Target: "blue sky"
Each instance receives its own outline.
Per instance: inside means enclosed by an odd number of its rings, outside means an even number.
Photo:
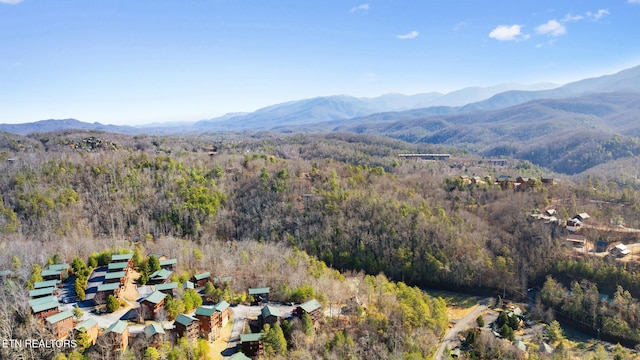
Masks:
[[[391,92],[409,94],[434,91],[447,92],[470,86],[488,86],[504,83],[567,82],[616,72],[640,64],[640,0],[564,1],[532,0],[490,1],[465,0],[388,0],[384,1],[314,0],[0,0],[0,123],[21,123],[53,118],[75,118],[82,121],[118,124],[137,124],[172,121],[193,121],[218,116],[228,112],[251,111],[276,103],[318,96],[343,94],[372,97]]]

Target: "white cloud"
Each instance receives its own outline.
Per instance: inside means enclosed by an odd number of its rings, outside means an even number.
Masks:
[[[457,31],[467,26],[468,25],[466,21],[462,21],[454,25],[453,30],[453,31]]]
[[[640,0],[628,0],[628,3],[633,4],[640,4]]]
[[[417,38],[419,34],[420,33],[414,30],[410,32],[410,33],[398,35],[396,36],[397,38],[402,40],[411,39]]]
[[[529,35],[524,34],[521,32],[522,26],[520,25],[510,25],[512,26],[504,25],[499,25],[493,30],[489,33],[489,37],[501,41],[518,41],[524,39],[528,39]]]
[[[559,21],[563,22],[578,21],[583,19],[584,17],[581,15],[572,15],[569,13],[562,19]]]
[[[555,20],[550,20],[546,23],[536,27],[536,33],[546,35],[557,37],[558,36],[566,34],[566,28],[560,23],[554,19]]]
[[[24,0],[0,0],[0,3],[7,4],[17,4],[23,1]]]
[[[599,9],[596,13],[588,12],[586,13],[587,17],[591,18],[595,20],[598,20],[604,16],[610,14],[608,10],[606,9]],[[633,0],[639,2],[638,0]]]
[[[361,11],[365,12],[369,10],[369,5],[367,2],[366,4],[362,4],[352,8],[350,11],[351,13]]]

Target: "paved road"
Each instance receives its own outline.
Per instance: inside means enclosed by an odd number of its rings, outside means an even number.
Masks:
[[[453,327],[449,329],[443,338],[441,343],[435,356],[435,360],[445,360],[449,358],[443,354],[445,347],[452,349],[457,342],[458,333],[466,329],[476,325],[476,319],[482,312],[486,311],[493,302],[495,298],[487,298],[480,301],[479,305],[463,318],[457,321]]]

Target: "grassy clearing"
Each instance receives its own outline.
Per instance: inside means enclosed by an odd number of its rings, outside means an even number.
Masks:
[[[447,313],[450,320],[458,320],[463,318],[475,308],[478,304],[478,300],[476,297],[462,294],[449,293],[449,292],[433,290],[426,291],[430,296],[443,298],[447,305]]]

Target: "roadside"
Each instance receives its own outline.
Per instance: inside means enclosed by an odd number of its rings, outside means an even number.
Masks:
[[[445,356],[444,352],[445,348],[452,349],[458,342],[458,333],[470,327],[476,326],[476,318],[480,315],[489,310],[489,307],[493,305],[495,298],[485,298],[461,319],[460,320],[452,320],[453,323],[455,321],[454,326],[449,329],[443,338],[436,353],[435,359],[440,360],[447,360],[449,356]],[[487,321],[488,325],[491,322]]]

